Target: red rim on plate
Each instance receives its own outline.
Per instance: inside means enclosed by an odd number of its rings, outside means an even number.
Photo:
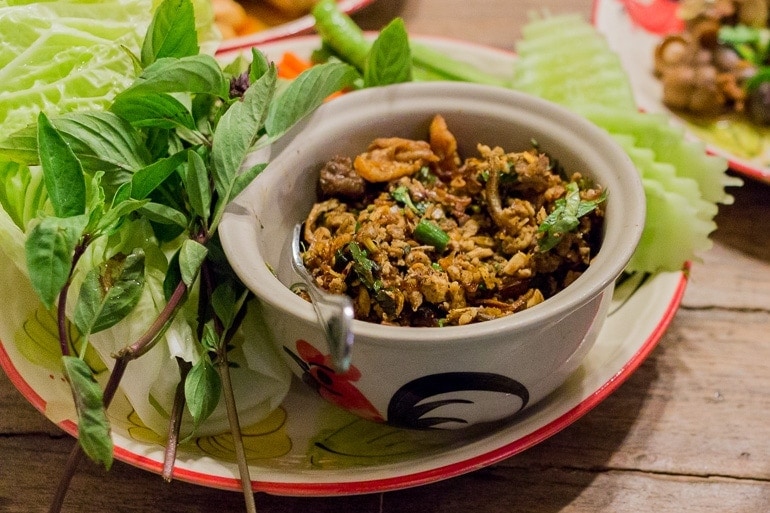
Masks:
[[[573,423],[599,404],[613,392],[635,371],[654,349],[675,316],[687,286],[687,272],[682,272],[676,287],[654,329],[627,362],[601,386],[574,407],[554,420],[527,434],[488,452],[454,463],[424,471],[384,478],[340,483],[304,483],[253,481],[253,490],[280,495],[309,496],[360,494],[389,491],[422,485],[458,476],[496,463],[519,453],[547,439]],[[0,364],[12,383],[31,404],[43,414],[45,410],[45,402],[20,374],[11,361],[0,340]],[[209,487],[236,490],[240,489],[239,479],[211,475],[182,468],[175,468],[175,478],[191,483]],[[162,472],[162,463],[120,447],[115,447],[115,457],[128,464],[155,473]],[[71,421],[65,421],[57,424],[62,429],[74,437],[77,433],[77,426]]]
[[[514,422],[460,447],[449,450],[448,457],[431,457],[429,461],[395,469],[386,467],[356,468],[338,480],[337,474],[328,477],[320,470],[317,479],[305,473],[298,477],[289,475],[259,479],[259,471],[254,471],[253,490],[282,495],[311,496],[348,495],[389,491],[422,485],[458,476],[491,465],[528,449],[562,430],[583,416],[617,389],[641,364],[655,347],[668,327],[679,306],[687,284],[687,270],[683,272],[652,276],[651,281],[662,285],[652,290],[654,302],[642,293],[637,306],[649,305],[649,310],[630,314],[644,316],[647,320],[632,341],[617,336],[620,345],[611,347],[610,364],[578,393],[557,402],[555,409],[545,404],[533,421],[517,431],[520,422]],[[459,57],[463,52],[475,62],[484,62],[507,70],[515,57],[509,52],[476,44],[459,42],[446,38],[420,38]],[[177,479],[195,484],[222,489],[240,490],[237,471],[214,474],[178,464],[174,472]],[[47,403],[17,369],[1,340],[0,342],[0,364],[14,385],[35,408],[44,413]],[[116,459],[154,473],[161,473],[163,462],[125,447],[115,448]],[[78,432],[75,423],[69,420],[57,424],[73,437]],[[305,47],[314,40],[308,36],[280,42]]]

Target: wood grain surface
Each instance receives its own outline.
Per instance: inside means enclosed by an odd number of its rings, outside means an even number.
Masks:
[[[770,237],[770,186],[749,181],[733,191],[735,203],[720,209],[713,249],[692,266],[690,280],[682,305],[665,336],[646,361],[619,389],[578,421],[535,447],[490,467],[430,485],[382,494],[323,498],[295,498],[256,494],[259,512],[322,512],[627,513],[760,513],[770,511]],[[0,513],[45,512],[73,441],[27,403],[0,372]],[[511,49],[530,11],[579,12],[589,19],[592,0],[535,1],[499,0],[379,0],[355,17],[366,28],[379,28],[394,16],[403,16],[411,33],[446,36]],[[243,512],[243,500],[240,493],[216,490],[180,482],[165,483],[157,476],[116,461],[109,473],[83,461],[64,506],[67,512]]]

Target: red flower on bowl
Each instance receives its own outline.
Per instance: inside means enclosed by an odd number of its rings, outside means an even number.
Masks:
[[[303,371],[302,380],[316,390],[320,396],[330,402],[369,420],[380,422],[384,422],[382,415],[352,383],[359,380],[361,376],[360,371],[353,365],[344,373],[334,372],[331,356],[323,354],[305,340],[299,339],[296,342],[296,354],[284,345],[284,349],[300,367]]]

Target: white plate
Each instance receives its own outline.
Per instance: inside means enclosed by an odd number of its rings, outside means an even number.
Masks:
[[[264,29],[254,33],[224,40],[220,46],[220,51],[228,51],[240,48],[244,48],[301,34],[311,32],[315,23],[313,17],[308,14],[287,22]],[[350,14],[355,12],[365,7],[375,0],[339,0],[338,3],[340,11]]]
[[[642,363],[658,342],[678,308],[686,286],[685,272],[630,277],[617,287],[608,320],[581,367],[557,391],[510,422],[463,431],[409,431],[361,420],[324,402],[304,385],[296,382],[282,406],[267,420],[244,428],[245,442],[254,489],[280,495],[341,495],[394,490],[442,480],[490,465],[531,447],[571,424],[608,396]],[[62,375],[41,359],[28,356],[58,351],[51,317],[40,309],[28,284],[0,251],[0,282],[15,293],[7,297],[0,323],[0,364],[16,387],[38,409],[71,434],[76,433],[75,422],[56,407],[71,395]],[[240,489],[231,438],[226,435],[198,438],[180,447],[175,474],[177,479],[217,488]],[[117,396],[110,408],[117,459],[156,473],[162,472],[163,442],[140,422],[124,398]],[[419,38],[439,49],[482,66],[486,71],[508,77],[515,58],[508,52],[444,39]],[[274,59],[287,49],[305,55],[319,44],[316,37],[303,37],[263,46],[264,51]]]
[[[669,115],[673,122],[685,127],[689,135],[703,141],[710,152],[727,158],[732,169],[744,176],[770,183],[770,129],[759,127],[750,123],[724,119],[705,121],[687,120],[662,105],[662,85],[653,75],[653,53],[655,47],[665,34],[677,25],[675,11],[678,3],[672,0],[595,0],[593,8],[593,23],[606,38],[610,46],[619,56],[626,72],[629,76],[637,104],[643,110],[650,112],[661,112]]]

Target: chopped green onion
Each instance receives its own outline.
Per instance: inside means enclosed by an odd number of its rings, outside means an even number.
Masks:
[[[424,244],[432,246],[439,252],[443,252],[445,249],[450,239],[449,235],[434,222],[423,219],[422,218],[414,229],[414,236],[416,240]]]

